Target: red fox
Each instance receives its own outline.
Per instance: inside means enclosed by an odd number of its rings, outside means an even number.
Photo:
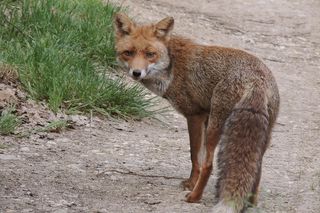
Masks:
[[[206,46],[197,44],[190,40],[182,37],[171,35],[174,23],[174,19],[170,16],[156,23],[147,25],[138,25],[124,14],[119,13],[114,16],[117,61],[124,66],[130,76],[156,94],[168,100],[177,111],[184,115],[187,121],[189,134],[192,166],[190,177],[182,182],[183,186],[191,191],[186,197],[186,202],[197,202],[201,199],[203,192],[213,168],[213,161],[215,148],[219,143],[219,148],[217,160],[218,168],[218,179],[216,185],[216,193],[217,203],[214,207],[213,212],[229,212],[235,213],[244,212],[249,205],[256,205],[259,185],[261,174],[262,159],[271,138],[271,132],[278,114],[280,98],[276,82],[271,72],[263,62],[256,57],[241,50],[216,46]]]

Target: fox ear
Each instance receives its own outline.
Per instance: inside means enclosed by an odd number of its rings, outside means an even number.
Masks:
[[[122,13],[116,13],[114,17],[114,27],[117,35],[121,37],[125,35],[129,35],[134,27],[135,25],[130,19],[128,16]]]
[[[169,35],[171,30],[172,30],[174,25],[174,21],[173,17],[167,17],[160,21],[155,25],[156,29],[156,36],[160,38],[165,38]]]

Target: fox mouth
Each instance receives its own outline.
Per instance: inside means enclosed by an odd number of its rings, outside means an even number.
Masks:
[[[141,81],[142,79],[143,78],[132,76],[131,77],[132,79],[136,81]]]

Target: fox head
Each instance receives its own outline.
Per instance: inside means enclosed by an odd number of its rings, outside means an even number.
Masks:
[[[167,44],[170,38],[170,33],[173,29],[174,21],[173,17],[168,17],[154,24],[139,26],[135,23],[127,16],[121,13],[117,13],[114,18],[114,23],[116,43],[115,47],[117,55],[117,59],[120,64],[124,66],[130,76],[134,79],[139,81],[145,79],[149,79],[154,78],[159,75],[163,74],[170,64],[170,60],[167,47]]]

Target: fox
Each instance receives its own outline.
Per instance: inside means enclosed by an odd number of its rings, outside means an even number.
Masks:
[[[187,38],[173,34],[174,17],[167,17],[155,23],[147,24],[138,24],[122,12],[114,14],[115,47],[116,58],[119,64],[132,79],[139,82],[152,92],[165,99],[181,114],[186,118],[189,136],[191,160],[191,172],[189,177],[181,182],[182,186],[190,191],[186,196],[185,201],[191,203],[200,201],[210,176],[213,170],[213,161],[216,147],[218,147],[217,154],[217,180],[215,184],[215,193],[216,203],[213,208],[213,212],[222,213],[236,213],[245,212],[250,205],[256,206],[257,202],[262,169],[262,162],[264,154],[270,143],[272,130],[279,112],[280,99],[277,84],[271,71],[258,57],[239,49],[217,46],[201,45]]]

